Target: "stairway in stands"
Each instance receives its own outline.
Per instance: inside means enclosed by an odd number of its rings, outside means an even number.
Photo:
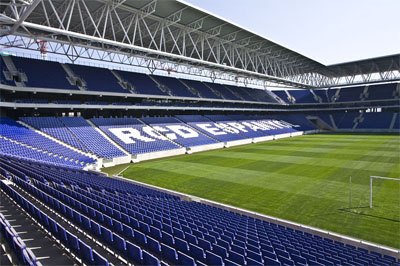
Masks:
[[[5,217],[7,221],[21,238],[27,249],[31,251],[39,262],[44,265],[72,265],[76,264],[73,258],[67,255],[61,246],[48,235],[38,223],[34,222],[28,214],[24,211],[8,196],[0,189],[0,213]],[[14,258],[12,262],[13,265],[19,264]],[[1,182],[5,180],[0,180]]]

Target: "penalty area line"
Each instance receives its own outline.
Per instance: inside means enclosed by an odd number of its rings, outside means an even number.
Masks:
[[[123,170],[118,173],[117,172],[117,176],[119,176],[131,166],[129,164],[128,166],[123,169]]]

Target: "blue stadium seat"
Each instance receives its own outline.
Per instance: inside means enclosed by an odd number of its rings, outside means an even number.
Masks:
[[[206,251],[206,263],[212,265],[223,265],[223,259],[219,256],[209,251]]]
[[[178,253],[178,263],[179,265],[196,266],[195,260],[191,257],[185,254],[180,251],[176,252]]]
[[[164,259],[169,262],[173,264],[177,264],[178,262],[178,255],[175,249],[167,245],[163,244],[161,244],[161,250],[163,259]]]
[[[155,257],[146,251],[142,251],[143,261],[143,265],[152,266],[158,266],[160,265],[160,261]]]
[[[142,251],[140,247],[128,241],[126,241],[127,255],[134,263],[141,264],[143,263]]]
[[[108,266],[109,264],[109,262],[102,256],[95,251],[92,252],[93,256],[93,265],[102,266]]]

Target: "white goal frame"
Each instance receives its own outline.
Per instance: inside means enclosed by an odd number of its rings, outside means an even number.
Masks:
[[[373,179],[380,179],[396,181],[400,181],[400,178],[380,177],[382,176],[370,176],[370,194],[369,207],[372,208],[373,208]]]

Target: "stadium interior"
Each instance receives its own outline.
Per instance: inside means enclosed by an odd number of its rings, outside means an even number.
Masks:
[[[283,265],[400,265],[399,246],[389,247],[262,215],[191,198],[185,195],[138,183],[119,176],[106,176],[101,168],[122,165],[140,164],[144,161],[213,150],[222,150],[237,146],[316,134],[378,134],[399,136],[400,129],[400,54],[331,66],[323,65],[180,1],[94,1],[82,0],[75,6],[67,1],[50,1],[40,0],[18,5],[12,2],[0,6],[0,12],[6,18],[2,23],[0,42],[3,48],[0,60],[0,185],[1,265]],[[226,55],[218,59],[211,56],[213,49],[202,48],[208,56],[199,56],[196,40],[185,44],[175,33],[182,29],[189,34],[204,35],[222,42]],[[93,20],[100,19],[100,11],[114,5],[110,14],[110,27],[104,22],[104,30],[87,23],[84,10],[93,14]],[[148,26],[148,33],[130,45],[124,35]],[[51,9],[67,15],[68,27],[60,27],[58,15],[48,16]],[[262,52],[265,57],[253,62],[252,54],[254,50],[271,47],[271,54]],[[283,50],[293,63],[274,59],[273,49]],[[244,59],[231,59],[229,49],[243,49]],[[170,38],[159,36],[155,22],[170,30]],[[130,28],[131,19],[143,20],[136,29]],[[108,59],[100,53],[114,54],[121,59]],[[23,15],[14,20],[15,9]],[[71,55],[67,47],[79,51]],[[189,51],[181,54],[180,45]],[[29,56],[18,51],[30,51]],[[88,64],[100,61],[102,65]],[[227,42],[237,45],[228,47]]]

